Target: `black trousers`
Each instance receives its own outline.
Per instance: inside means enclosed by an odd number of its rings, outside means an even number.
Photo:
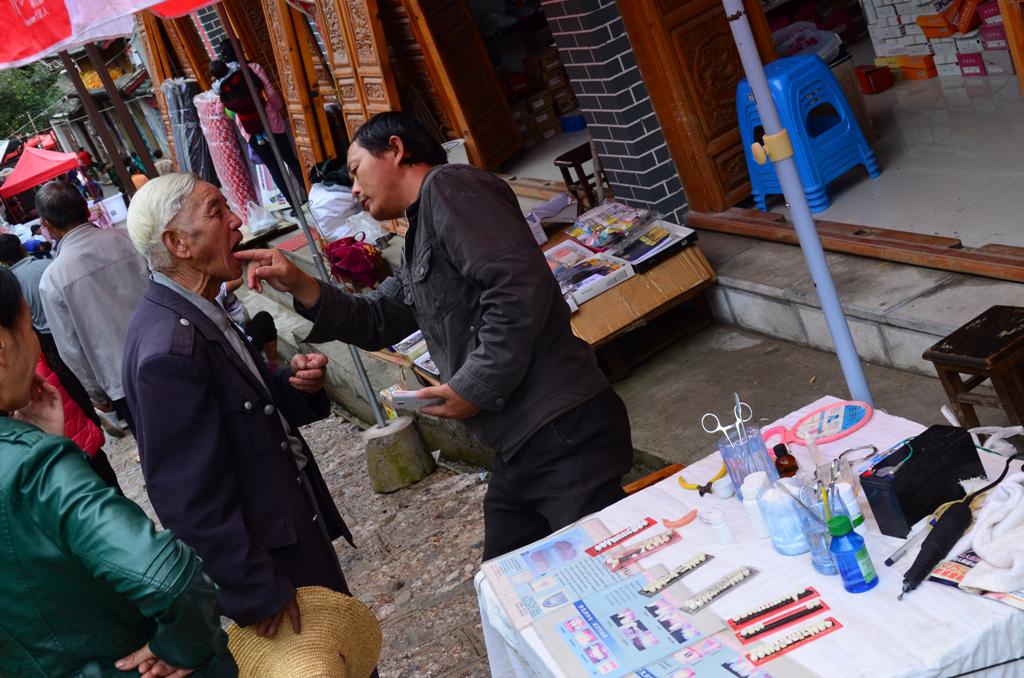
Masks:
[[[490,483],[484,498],[485,538],[483,559],[488,560],[540,539],[563,527],[625,497],[620,481],[632,468],[633,454],[630,426],[625,406],[617,394],[609,387],[586,402],[557,417],[538,431],[508,460],[495,455]]]
[[[249,144],[253,151],[267,167],[275,183],[293,209],[297,209],[300,203],[301,196],[292,196],[284,177],[284,173],[277,163],[269,142],[261,144],[256,142],[256,136],[252,135],[249,140]],[[302,171],[291,141],[287,134],[273,134],[284,162],[292,173],[297,185],[303,185]]]
[[[277,341],[278,337],[276,325],[272,316],[267,311],[260,311],[254,316],[244,325],[243,330],[250,340],[258,352],[262,352],[267,344],[272,341]]]

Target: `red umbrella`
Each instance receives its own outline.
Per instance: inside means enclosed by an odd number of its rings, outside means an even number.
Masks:
[[[26,147],[14,169],[0,188],[0,197],[8,198],[47,181],[70,170],[77,169],[79,162],[75,154],[54,152],[32,147]]]

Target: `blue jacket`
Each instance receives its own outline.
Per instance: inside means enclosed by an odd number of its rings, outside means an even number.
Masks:
[[[330,542],[340,536],[351,538],[305,441],[306,468],[300,473],[277,410],[281,411],[298,437],[297,427],[328,415],[329,401],[323,392],[309,397],[290,386],[288,368],[273,375],[257,355],[264,384],[249,370],[218,327],[201,310],[177,292],[153,282],[129,322],[125,346],[123,383],[134,423],[148,495],[162,523],[202,556],[206,573],[222,588],[219,603],[222,612],[244,626],[276,613],[298,586],[317,585],[344,591],[345,586]]]

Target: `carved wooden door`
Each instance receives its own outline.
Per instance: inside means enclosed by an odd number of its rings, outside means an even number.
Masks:
[[[333,70],[342,101],[340,103],[349,137],[369,117],[376,113],[400,108],[397,88],[391,70],[376,0],[325,0],[319,4],[329,57],[333,63]]]
[[[999,0],[999,6],[1007,36],[1012,59],[1018,74],[1024,73],[1024,0]],[[1024,79],[1018,75],[1018,82],[1020,87],[1024,92]]]
[[[750,188],[735,108],[736,85],[745,76],[720,0],[619,0],[618,5],[639,66],[692,209],[699,211],[722,211],[750,194]],[[760,3],[755,0],[745,0],[749,18],[763,61],[772,61],[776,55]]]
[[[438,88],[446,116],[457,128],[457,133],[466,139],[466,149],[471,162],[479,167],[495,168],[522,146],[515,124],[476,25],[464,0],[402,0],[418,42],[421,46],[431,78]]]
[[[323,98],[318,85],[319,78],[314,68],[313,57],[313,47],[304,24],[306,20],[303,14],[283,0],[262,0],[265,15],[281,80],[281,93],[286,105],[293,132],[298,158],[303,169],[302,180],[308,183],[306,174],[311,166],[335,155],[335,151],[327,123]]]

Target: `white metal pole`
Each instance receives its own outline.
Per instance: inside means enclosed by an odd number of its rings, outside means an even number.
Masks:
[[[279,187],[290,193],[295,204],[295,213],[301,229],[306,239],[318,276],[327,285],[333,284],[324,264],[322,256],[316,245],[303,211],[298,184],[299,179],[292,175],[279,150],[262,105],[257,105],[256,109],[266,133],[267,140],[286,183],[286,187]],[[259,104],[260,99],[244,54],[223,5],[218,2],[216,10],[236,56],[251,97]],[[376,398],[369,378],[357,348],[349,343],[350,355],[378,427],[385,428],[386,422],[382,409]]]
[[[726,15],[749,83],[753,94],[764,131],[764,145],[755,144],[755,157],[766,155],[773,163],[781,185],[800,244],[807,262],[851,397],[869,404],[873,403],[863,370],[827,262],[795,163],[787,131],[782,127],[750,26],[742,0],[723,0]]]

